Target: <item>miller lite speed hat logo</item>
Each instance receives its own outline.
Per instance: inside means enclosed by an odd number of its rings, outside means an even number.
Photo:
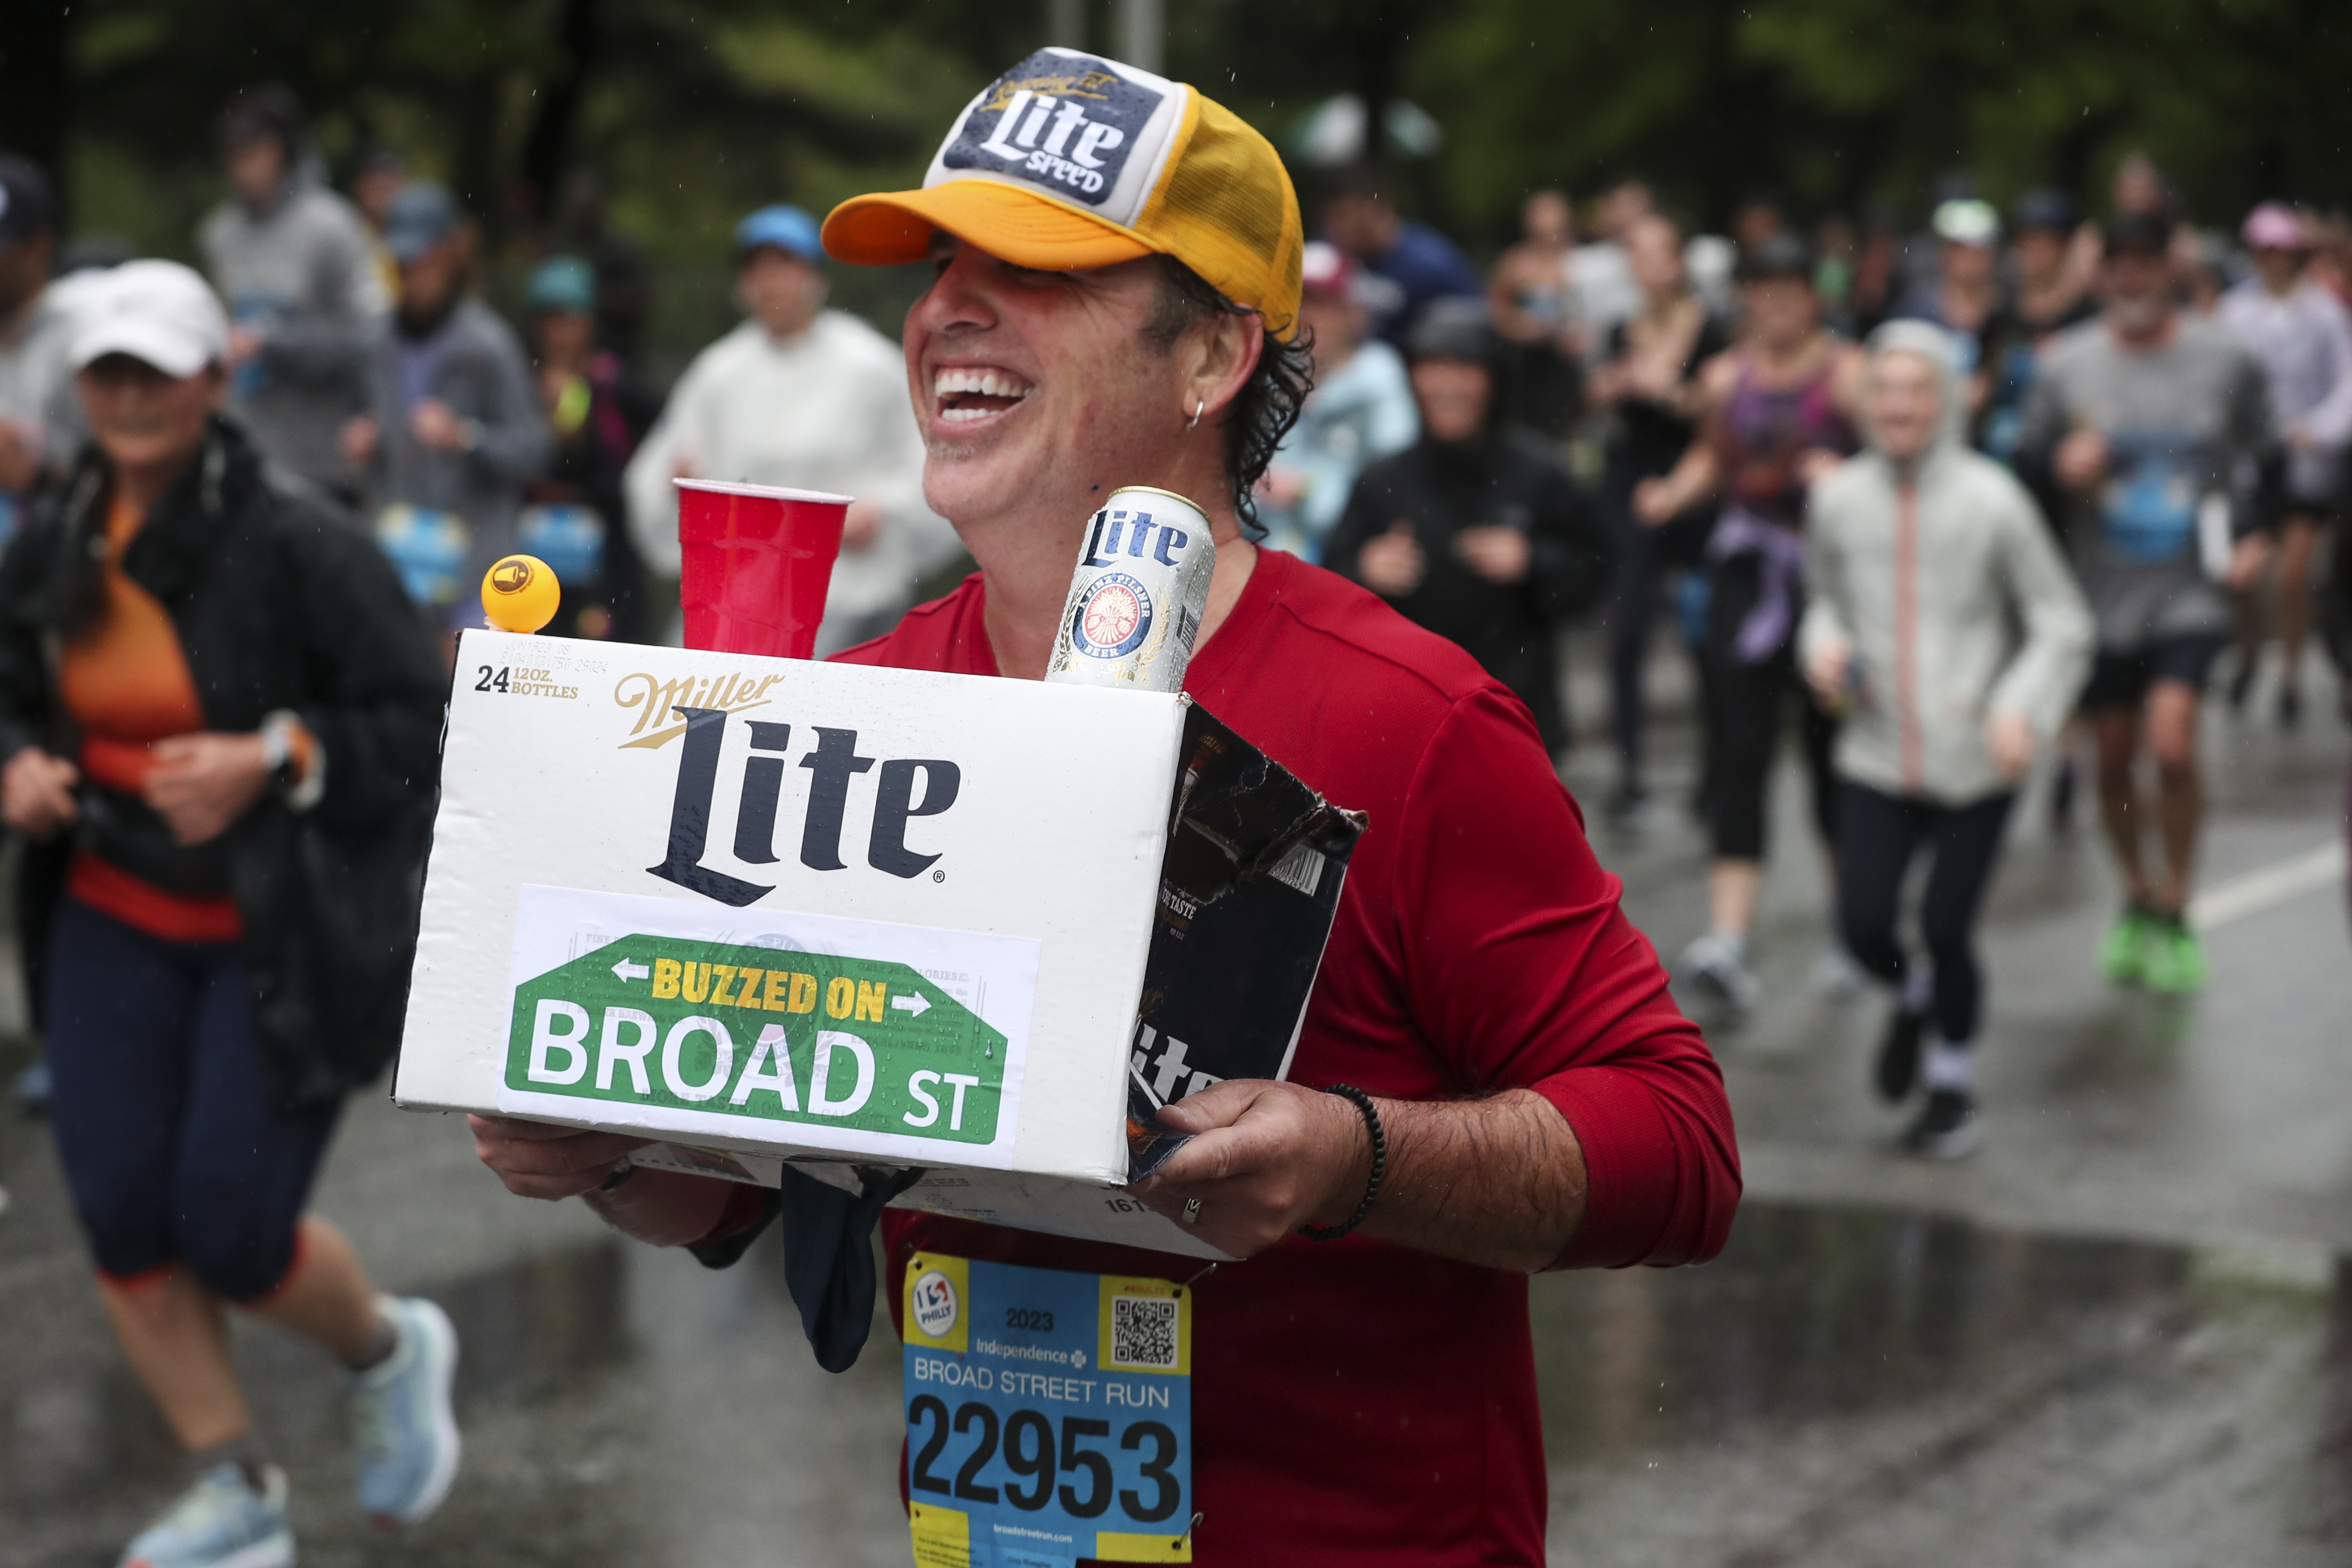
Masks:
[[[1049,48],[1035,52],[996,80],[969,105],[935,160],[927,186],[952,177],[977,175],[1003,177],[1087,207],[1117,223],[1133,225],[1160,174],[1182,113],[1184,87],[1155,76],[1076,51]]]
[[[1148,588],[1134,577],[1118,572],[1098,576],[1088,587],[1079,604],[1072,623],[1072,642],[1076,652],[1097,658],[1121,658],[1139,647],[1150,631],[1155,610]]]

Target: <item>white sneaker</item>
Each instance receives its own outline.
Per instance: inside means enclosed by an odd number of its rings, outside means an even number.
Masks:
[[[257,1494],[237,1464],[226,1461],[206,1471],[159,1521],[132,1540],[119,1561],[118,1568],[292,1568],[296,1546],[287,1518],[289,1488],[286,1474],[274,1465],[264,1468],[264,1489]]]
[[[1810,988],[1816,994],[1827,999],[1841,1001],[1849,1000],[1862,994],[1869,984],[1870,977],[1842,942],[1832,938],[1815,960],[1809,980]]]
[[[1735,942],[1717,933],[1710,932],[1692,942],[1682,955],[1682,966],[1700,988],[1732,1011],[1744,1016],[1761,1004],[1761,984],[1746,964]]]
[[[420,1523],[436,1510],[447,1495],[457,1470],[461,1446],[450,1399],[458,1351],[454,1328],[443,1309],[426,1299],[379,1297],[377,1309],[396,1331],[397,1344],[383,1363],[353,1376],[352,1414],[358,1459],[358,1500],[361,1511],[380,1528]]]

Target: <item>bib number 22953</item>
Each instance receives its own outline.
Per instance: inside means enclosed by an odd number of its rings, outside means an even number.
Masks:
[[[1036,1269],[921,1252],[910,1260],[904,1281],[904,1366],[908,1489],[917,1568],[1067,1568],[1076,1561],[1170,1563],[1192,1562],[1190,1386],[1191,1291],[1165,1280]]]

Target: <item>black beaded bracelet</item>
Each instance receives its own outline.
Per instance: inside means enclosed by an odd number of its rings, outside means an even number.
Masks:
[[[1361,1113],[1369,1131],[1371,1147],[1371,1165],[1365,1194],[1353,1213],[1344,1222],[1333,1226],[1302,1226],[1297,1233],[1311,1240],[1334,1241],[1351,1234],[1368,1215],[1383,1185],[1386,1165],[1385,1132],[1370,1095],[1349,1083],[1328,1085],[1324,1091],[1349,1100]]]

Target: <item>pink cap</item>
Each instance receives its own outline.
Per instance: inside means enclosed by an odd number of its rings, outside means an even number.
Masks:
[[[2242,239],[2250,247],[2299,250],[2307,247],[2302,221],[2292,209],[2278,202],[2265,202],[2256,206],[2245,219],[2242,231]]]

